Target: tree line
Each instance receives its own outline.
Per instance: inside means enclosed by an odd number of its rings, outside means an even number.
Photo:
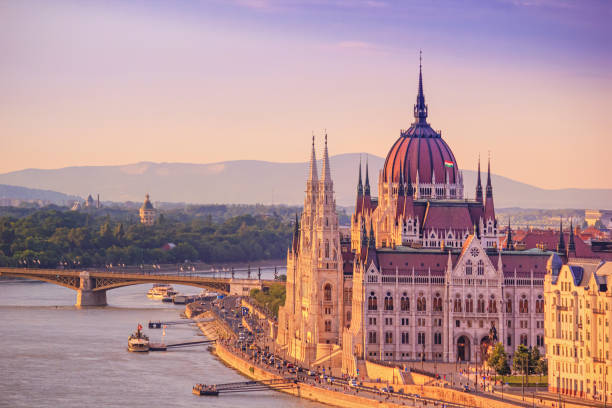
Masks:
[[[287,215],[240,215],[214,221],[210,215],[203,217],[182,214],[160,215],[155,225],[147,227],[139,223],[136,215],[129,211],[97,212],[78,212],[55,208],[36,210],[22,216],[14,214],[0,216],[0,266],[36,266],[52,268],[62,265],[66,267],[97,267],[109,264],[124,264],[129,265],[185,262],[237,262],[284,258],[290,243],[293,227]]]

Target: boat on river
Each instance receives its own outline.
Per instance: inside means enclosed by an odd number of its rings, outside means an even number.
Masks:
[[[219,395],[219,391],[217,389],[215,385],[197,384],[195,384],[192,390],[193,394],[197,395],[212,396],[217,396]]]
[[[137,331],[130,335],[128,342],[128,351],[133,352],[148,352],[150,348],[149,339],[142,331],[142,326],[138,323]]]

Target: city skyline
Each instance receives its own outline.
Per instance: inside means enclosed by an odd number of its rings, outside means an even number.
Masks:
[[[328,128],[331,155],[363,151],[383,157],[388,147],[412,121],[420,48],[423,52],[424,86],[430,122],[454,147],[460,169],[476,169],[477,157],[491,152],[493,172],[544,188],[612,188],[604,166],[608,144],[612,57],[606,41],[611,31],[604,25],[611,12],[604,2],[532,1],[465,2],[460,6],[448,1],[433,7],[424,2],[252,1],[190,3],[184,2],[120,3],[33,2],[4,3],[0,15],[3,35],[0,46],[8,60],[0,69],[4,93],[0,115],[5,151],[0,173],[30,168],[57,168],[82,165],[118,165],[144,161],[209,163],[229,160],[256,159],[277,162],[304,162],[303,151],[313,130],[320,135]]]

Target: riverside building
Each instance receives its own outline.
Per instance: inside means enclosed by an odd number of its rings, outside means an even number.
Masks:
[[[365,359],[397,362],[421,360],[448,362],[481,360],[484,349],[493,341],[501,341],[511,354],[518,344],[536,347],[544,354],[544,311],[543,284],[549,252],[541,249],[515,250],[509,228],[507,249],[500,248],[501,237],[495,211],[489,159],[486,184],[484,190],[479,169],[475,197],[468,200],[464,194],[463,176],[452,150],[444,140],[440,131],[435,131],[428,122],[428,107],[425,103],[422,74],[420,69],[413,123],[398,138],[389,151],[383,168],[378,175],[378,198],[371,195],[369,170],[366,162],[364,183],[359,164],[356,203],[346,244],[351,249],[341,253],[341,235],[338,228],[326,140],[323,161],[323,174],[318,181],[313,144],[303,213],[288,254],[286,303],[279,311],[278,345],[291,357],[312,364],[342,366],[343,372],[354,375]]]
[[[549,391],[563,395],[568,395],[608,402],[612,401],[612,314],[612,263],[591,259],[571,260],[565,266],[560,257],[554,255],[548,263],[545,281],[545,305],[546,327],[545,340],[547,348]]]

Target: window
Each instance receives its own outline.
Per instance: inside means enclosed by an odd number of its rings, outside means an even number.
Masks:
[[[544,313],[544,300],[542,299],[542,295],[539,295],[537,300],[536,301],[535,305],[536,309],[536,313]]]
[[[426,320],[423,318],[418,318],[417,321],[417,326],[423,327],[426,326]]]
[[[468,313],[472,313],[473,311],[473,300],[470,294],[466,300],[465,305],[465,311]]]
[[[370,296],[368,298],[368,310],[372,311],[376,311],[377,309],[377,297],[376,297],[374,292],[371,292]]]
[[[482,295],[480,295],[478,300],[477,303],[477,313],[485,313],[485,302]]]
[[[510,297],[507,297],[506,304],[506,313],[512,313],[512,301]]]
[[[456,327],[459,328],[460,326],[460,320],[456,320],[455,323]]]
[[[330,320],[326,320],[325,323],[325,332],[331,332],[331,322]]]
[[[507,345],[510,346],[512,345],[512,339],[511,335],[508,335],[507,338]]]
[[[404,326],[405,326],[409,325],[409,319],[407,318],[402,318],[401,321],[401,325]]]
[[[492,295],[490,299],[489,298],[488,312],[491,313],[497,313],[497,303],[495,300],[494,296]]]
[[[507,320],[507,327],[510,328],[512,327],[512,322],[511,320]]]
[[[483,275],[484,273],[484,264],[482,260],[479,260],[477,266],[477,274],[479,275]]]
[[[433,301],[433,311],[442,311],[442,300],[439,293],[436,293],[434,298]]]
[[[525,346],[527,346],[528,338],[526,334],[521,334],[520,339],[520,344],[521,344]]]
[[[332,287],[329,283],[324,286],[324,300],[327,301],[331,301],[332,299]]]
[[[468,275],[472,275],[472,264],[471,260],[467,260],[465,266],[465,274]]]
[[[522,299],[519,300],[519,313],[529,313],[528,302],[525,295],[524,296],[523,294]]]
[[[425,345],[425,333],[421,332],[420,331],[417,335],[417,344],[421,345]]]
[[[542,347],[544,346],[544,337],[540,335],[537,335],[536,338],[536,342],[537,346]]]
[[[403,295],[400,300],[400,303],[401,311],[410,311],[410,300],[408,296],[407,298],[407,293],[403,293]]]
[[[434,344],[438,345],[442,344],[442,334],[438,332],[439,333],[434,333]]]
[[[371,331],[369,332],[368,333],[368,343],[371,344],[376,344],[377,342],[377,338],[376,333],[375,331]]]
[[[330,315],[332,310],[332,308],[330,307],[325,307],[324,310],[324,314],[326,315]]]
[[[402,332],[401,335],[401,344],[409,344],[409,333],[407,332]]]
[[[385,318],[385,325],[393,325],[393,319],[391,318]]]
[[[459,295],[457,295],[454,301],[453,306],[453,311],[457,313],[461,313],[462,311],[462,303]]]
[[[392,344],[393,342],[393,332],[389,331],[388,331],[386,332],[385,333],[385,344]]]
[[[372,325],[376,325],[376,318],[374,317],[370,317],[369,320],[369,324]]]
[[[384,310],[388,311],[392,311],[393,309],[393,297],[392,297],[390,292],[387,292],[387,295],[384,300]]]
[[[426,300],[422,293],[421,293],[418,298],[417,301],[417,311],[426,311]]]
[[[330,245],[328,240],[326,240],[325,245],[325,258],[329,258],[330,256]],[[326,221],[327,223],[327,220]]]

